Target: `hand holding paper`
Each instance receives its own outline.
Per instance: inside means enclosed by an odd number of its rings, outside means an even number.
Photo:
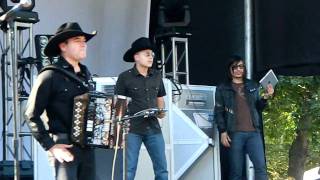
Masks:
[[[274,89],[272,84],[270,83],[267,85],[266,92],[264,95],[264,98],[267,99],[270,97],[272,97],[274,93]]]
[[[266,74],[259,82],[264,89],[267,90],[267,85],[270,84],[273,86],[271,87],[275,87],[278,82],[278,80],[272,69],[270,69]]]
[[[268,99],[268,98],[273,96],[274,92],[274,88],[278,82],[278,80],[276,76],[273,71],[273,70],[270,69],[263,78],[259,81],[262,87],[265,89],[266,93],[264,95],[264,99]]]

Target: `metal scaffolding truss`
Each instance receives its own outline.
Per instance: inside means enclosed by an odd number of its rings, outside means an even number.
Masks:
[[[15,174],[19,174],[19,161],[28,160],[33,161],[32,146],[33,139],[30,132],[23,115],[26,102],[33,83],[32,81],[35,70],[34,60],[33,27],[33,23],[18,22],[13,20],[7,23],[6,27],[3,27],[2,59],[1,60],[2,89],[3,115],[3,160],[14,160],[15,168]]]
[[[163,36],[159,36],[158,39],[161,43],[161,61],[162,65],[163,77],[166,78],[172,79],[175,81],[184,83],[188,85],[189,83],[189,61],[188,44],[188,40],[189,34],[182,37],[178,36],[174,36],[174,33],[173,35],[167,36],[168,35]],[[170,69],[171,66],[171,71]]]

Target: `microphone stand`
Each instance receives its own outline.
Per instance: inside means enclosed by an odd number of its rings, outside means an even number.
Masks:
[[[154,116],[158,114],[160,112],[166,111],[166,110],[155,108],[149,108],[151,109],[146,109],[138,112],[131,116],[124,116],[124,117],[119,119],[120,122],[122,126],[122,131],[123,135],[122,135],[123,153],[123,180],[127,180],[127,163],[126,154],[127,140],[127,136],[129,132],[129,120],[136,117],[139,117],[144,116],[142,117]]]
[[[121,119],[122,127],[122,138],[123,150],[122,157],[123,165],[122,163],[123,171],[123,180],[127,180],[127,162],[126,155],[127,139],[127,135],[129,131],[129,120],[127,120]]]

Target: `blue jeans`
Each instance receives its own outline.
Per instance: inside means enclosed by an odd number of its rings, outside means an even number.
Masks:
[[[167,164],[165,154],[165,145],[162,133],[153,134],[147,135],[143,135],[131,133],[130,132],[127,136],[127,147],[126,151],[127,157],[127,179],[130,180],[134,180],[135,174],[136,172],[140,148],[143,142],[148,152],[153,164],[153,168],[155,175],[155,179],[158,180],[167,180],[168,178]],[[150,179],[150,176],[145,178]]]
[[[236,132],[231,134],[231,139],[230,156],[230,180],[242,180],[243,165],[245,160],[245,154],[248,154],[254,166],[255,180],[267,180],[267,173],[266,169],[265,156],[263,147],[262,138],[259,132],[253,131],[255,132]]]

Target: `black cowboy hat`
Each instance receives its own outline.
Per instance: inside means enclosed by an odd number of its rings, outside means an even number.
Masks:
[[[70,38],[78,36],[85,36],[86,40],[87,41],[88,41],[93,37],[96,35],[96,31],[95,31],[92,33],[91,34],[83,32],[81,28],[78,23],[74,22],[69,22],[61,25],[57,30],[54,36],[51,37],[48,42],[44,50],[44,54],[48,56],[55,56],[59,55],[60,51],[59,44]]]
[[[153,51],[155,51],[155,47],[154,46],[149,39],[145,37],[141,37],[136,40],[131,44],[131,48],[127,50],[123,57],[124,61],[129,62],[134,62],[134,57],[133,59],[134,54],[140,51],[144,50],[149,49]]]

